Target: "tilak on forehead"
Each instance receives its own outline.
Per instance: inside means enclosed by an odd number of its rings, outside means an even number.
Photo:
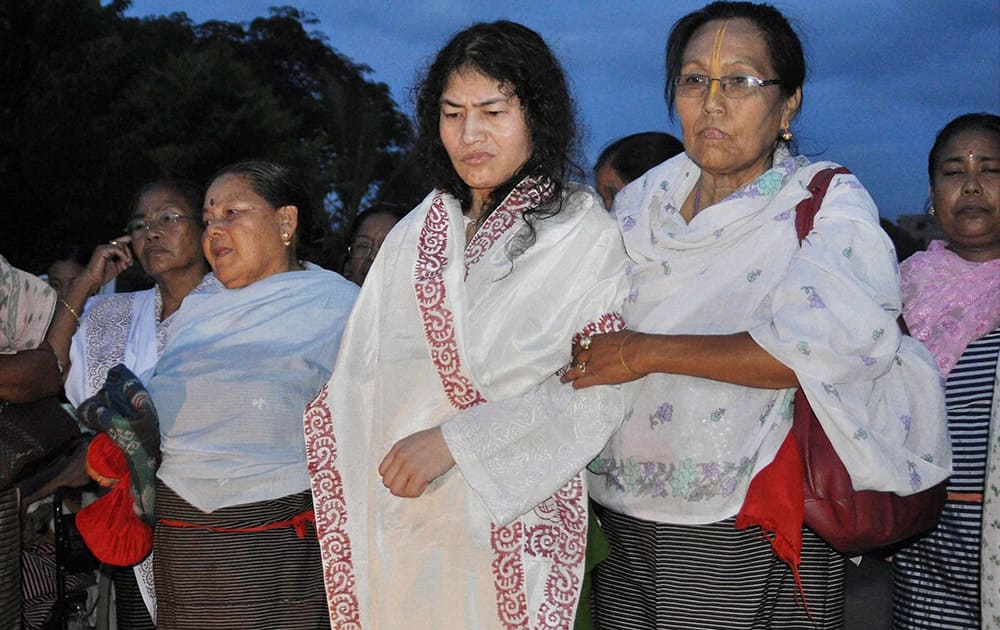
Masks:
[[[723,21],[720,25],[716,32],[710,63],[709,73],[713,77],[721,77],[721,51],[728,22]],[[721,82],[712,81],[710,84],[710,96],[714,98],[716,94],[715,91],[721,87]]]

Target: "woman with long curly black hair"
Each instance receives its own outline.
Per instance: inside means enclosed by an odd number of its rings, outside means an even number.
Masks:
[[[581,393],[560,385],[558,374],[570,359],[570,340],[623,326],[617,313],[625,296],[622,238],[590,189],[569,182],[575,134],[573,107],[560,65],[538,33],[510,21],[475,25],[455,36],[437,56],[418,89],[419,152],[435,190],[390,233],[373,264],[348,327],[333,376],[306,413],[306,433],[332,625],[389,628],[471,628],[569,626],[573,620],[582,580],[588,509],[580,472],[623,419],[618,389],[601,386]]]

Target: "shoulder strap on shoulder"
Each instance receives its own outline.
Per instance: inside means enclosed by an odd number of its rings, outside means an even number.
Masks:
[[[850,174],[849,170],[843,167],[825,169],[816,173],[807,188],[813,195],[797,203],[795,222],[797,235],[800,243],[813,227],[814,218],[820,207],[833,177],[838,174]]]

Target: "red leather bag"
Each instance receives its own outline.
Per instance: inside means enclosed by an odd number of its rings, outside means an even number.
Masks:
[[[838,551],[851,556],[888,547],[909,539],[935,526],[947,497],[947,481],[913,495],[901,496],[891,492],[854,490],[850,477],[800,388],[795,394],[792,433],[799,447],[804,470],[805,524]],[[800,243],[812,228],[813,220],[834,175],[849,172],[845,167],[821,171],[815,175],[809,186],[812,196],[800,202],[796,208],[796,228]],[[900,318],[901,329],[907,332]]]

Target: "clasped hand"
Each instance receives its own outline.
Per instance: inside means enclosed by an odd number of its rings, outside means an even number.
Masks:
[[[571,346],[573,359],[570,367],[561,377],[561,383],[571,383],[576,390],[596,385],[617,384],[635,380],[645,375],[633,368],[635,359],[634,346],[643,334],[627,329],[613,333],[601,334],[585,337]]]

